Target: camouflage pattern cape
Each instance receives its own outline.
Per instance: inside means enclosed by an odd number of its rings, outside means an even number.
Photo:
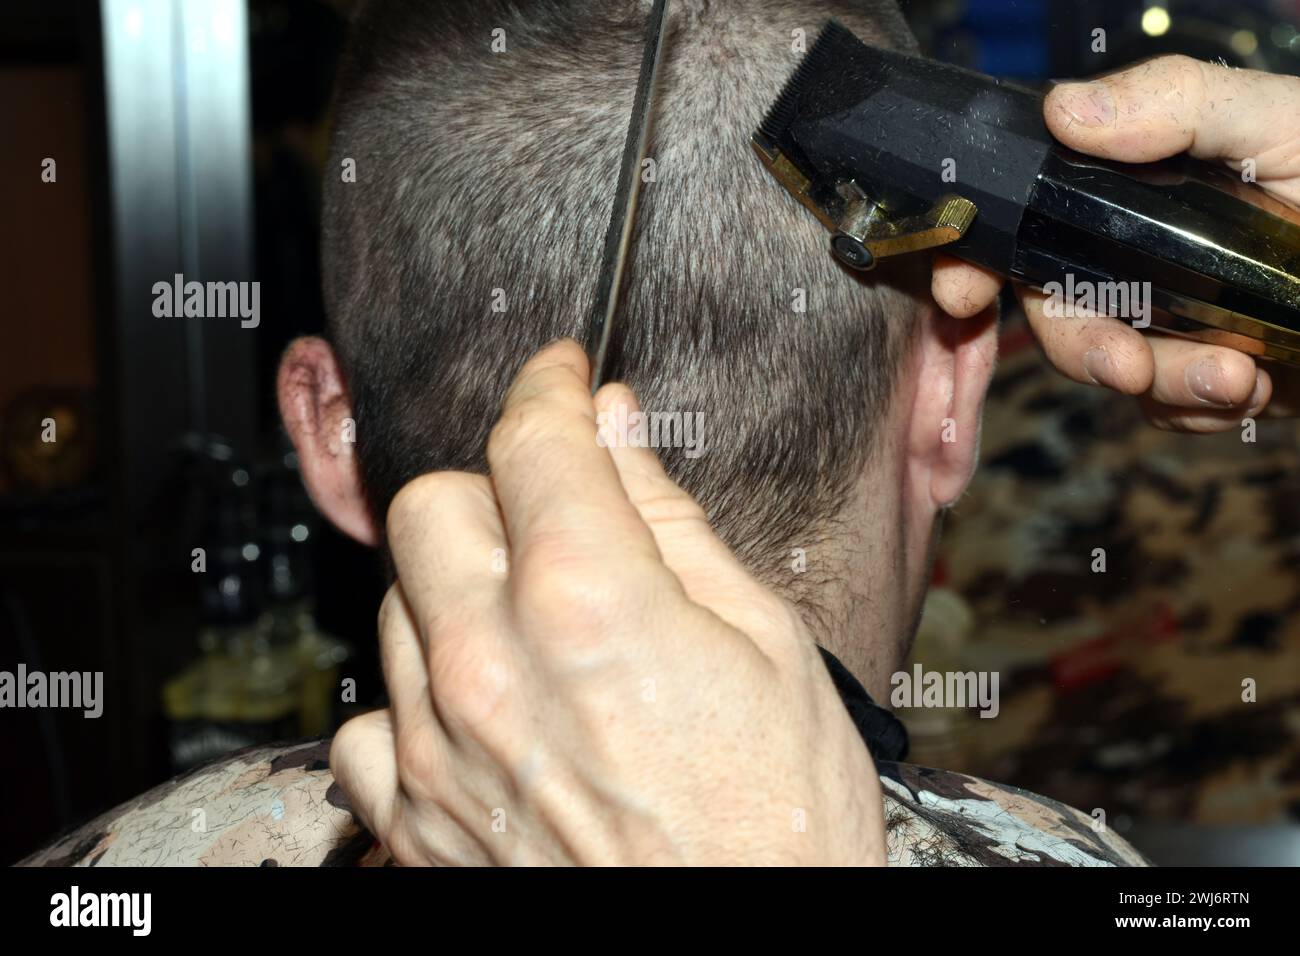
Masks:
[[[290,745],[256,747],[225,756],[159,786],[66,835],[19,864],[29,866],[382,866],[394,863],[388,853],[358,821],[328,768],[329,739]],[[1083,813],[1041,796],[956,773],[882,761],[878,766],[884,794],[889,863],[901,866],[1141,866],[1145,860],[1123,840]]]

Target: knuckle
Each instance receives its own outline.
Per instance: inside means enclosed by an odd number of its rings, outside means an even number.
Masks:
[[[483,641],[467,636],[437,643],[430,656],[429,667],[430,686],[441,710],[462,726],[474,731],[491,725],[511,698],[516,684],[511,667],[507,662],[489,653]]]
[[[416,516],[422,515],[434,506],[446,487],[446,473],[432,472],[417,477],[406,483],[394,497],[389,507],[387,518],[387,527],[390,537],[396,537],[405,526],[409,525]]]
[[[405,792],[415,799],[429,801],[435,799],[439,790],[439,782],[443,777],[444,763],[437,739],[430,726],[425,725],[405,730],[399,734],[395,747],[399,780]]]
[[[536,399],[514,405],[504,412],[490,432],[487,444],[487,457],[490,465],[494,470],[520,450],[533,448],[545,443],[553,433],[553,417],[545,405]]]
[[[1157,62],[1162,69],[1178,78],[1201,78],[1204,64],[1202,61],[1185,54],[1168,54],[1157,58]]]
[[[538,449],[564,442],[596,441],[596,418],[590,395],[584,391],[576,395],[568,393],[554,393],[534,396],[506,406],[489,434],[487,445],[487,459],[491,470],[497,470],[522,453],[535,454]]]
[[[396,494],[390,507],[390,513],[395,513],[401,516],[426,507],[443,486],[443,473],[429,472],[418,476],[407,482]]]
[[[387,725],[387,716],[385,711],[374,711],[351,719],[344,723],[335,734],[330,747],[330,765],[336,776],[347,777],[375,740],[376,733],[383,730]]]
[[[488,486],[485,476],[455,471],[437,471],[423,474],[406,483],[393,498],[388,510],[386,523],[389,539],[396,540],[410,527],[428,528],[430,521],[435,519],[456,502],[483,495]]]
[[[1171,54],[1157,59],[1158,68],[1173,82],[1175,88],[1182,91],[1191,103],[1198,104],[1204,102],[1208,86],[1206,71],[1208,64],[1185,54]]]
[[[561,545],[547,545],[543,543],[533,547],[520,564],[513,579],[514,602],[526,625],[551,636],[588,634],[607,631],[626,608],[630,582],[628,569],[614,569],[595,566],[586,558],[577,558]]]
[[[344,723],[336,732],[331,742],[329,762],[333,771],[337,776],[343,774],[350,765],[352,759],[359,745],[357,726],[358,717]]]

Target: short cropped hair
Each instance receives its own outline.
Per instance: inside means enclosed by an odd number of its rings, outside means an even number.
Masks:
[[[447,469],[486,473],[485,444],[510,380],[532,352],[562,335],[584,341],[642,52],[650,0],[378,0],[357,11],[336,90],[331,160],[323,194],[323,270],[329,327],[353,399],[357,449],[368,500],[381,523],[398,488],[421,473]],[[864,281],[832,260],[827,231],[771,178],[749,149],[749,136],[827,18],[835,17],[869,43],[913,51],[915,43],[893,0],[673,0],[649,154],[655,166],[642,194],[612,372],[635,390],[645,411],[693,413],[703,428],[703,454],[660,448],[668,472],[702,504],[721,537],[763,578],[783,565],[787,549],[825,536],[866,465],[915,321],[917,282]]]

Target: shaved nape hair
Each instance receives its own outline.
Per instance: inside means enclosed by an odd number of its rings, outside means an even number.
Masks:
[[[400,486],[424,472],[448,469],[486,473],[485,444],[507,386],[526,358],[561,335],[584,341],[642,52],[649,0],[443,0],[376,0],[357,11],[337,88],[335,126],[324,192],[323,267],[330,331],[353,398],[357,448],[368,499],[380,523]],[[768,584],[790,579],[787,552],[825,537],[866,466],[912,331],[925,275],[908,263],[901,288],[887,283],[887,268],[862,281],[832,260],[827,231],[771,178],[751,152],[748,139],[799,60],[796,29],[810,46],[826,19],[836,17],[866,42],[913,51],[915,43],[893,1],[673,0],[650,147],[655,179],[644,184],[611,377],[629,383],[647,412],[694,413],[703,429],[703,454],[660,448],[668,472],[704,506],[722,539]],[[339,175],[348,159],[355,161],[355,182]]]

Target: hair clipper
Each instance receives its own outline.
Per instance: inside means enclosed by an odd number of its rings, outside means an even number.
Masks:
[[[1136,290],[1150,298],[1141,323],[1300,367],[1300,214],[1223,169],[1183,156],[1153,164],[1120,164],[1081,155],[1057,143],[1044,125],[1041,94],[957,67],[866,45],[838,23],[829,22],[808,52],[751,141],[768,170],[831,231],[834,255],[851,268],[871,269],[880,258],[939,246],[959,258],[1047,290],[1097,289],[1097,309],[1130,318],[1117,291]]]

